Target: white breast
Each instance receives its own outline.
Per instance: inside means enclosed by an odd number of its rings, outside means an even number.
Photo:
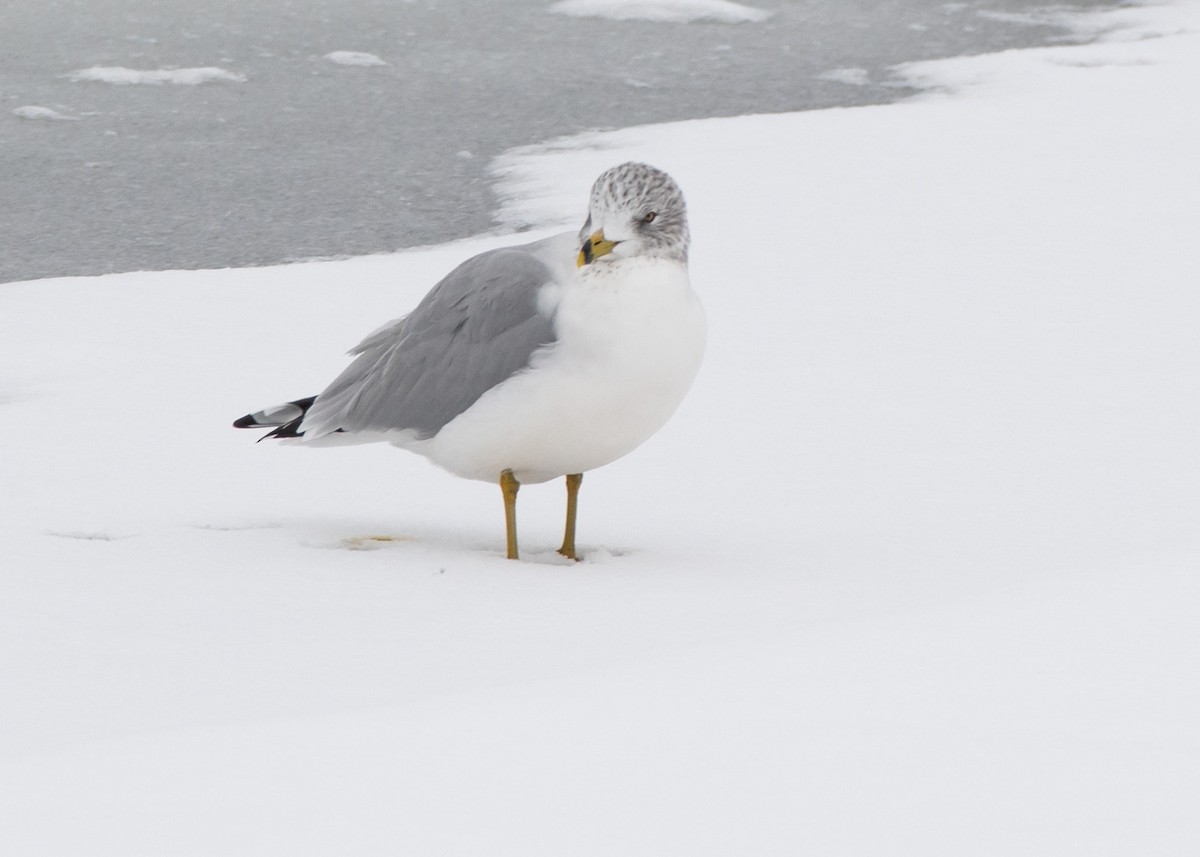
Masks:
[[[585,267],[545,298],[559,301],[555,318],[558,342],[536,355],[529,368],[496,386],[431,439],[407,446],[460,476],[491,481],[510,468],[520,483],[533,483],[600,467],[630,452],[662,426],[678,406],[693,381],[704,350],[705,324],[702,307],[689,284],[685,266],[672,261],[632,259]]]

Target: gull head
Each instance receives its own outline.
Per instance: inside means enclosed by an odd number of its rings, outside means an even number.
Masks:
[[[607,169],[595,182],[591,192],[588,218],[580,232],[579,266],[608,264],[615,260],[632,257],[669,259],[687,263],[689,236],[684,197],[677,184],[667,173],[646,164],[629,162]]]

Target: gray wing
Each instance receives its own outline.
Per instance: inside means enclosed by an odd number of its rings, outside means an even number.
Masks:
[[[555,281],[560,266],[555,259],[545,259],[550,239],[530,245],[489,251],[467,260],[438,283],[411,314],[371,334],[350,353],[358,356],[316,400],[300,427],[306,437],[315,438],[340,429],[347,432],[414,430],[422,437],[432,436],[490,389],[527,366],[534,352],[555,340],[553,317],[539,310],[538,298],[543,286]]]

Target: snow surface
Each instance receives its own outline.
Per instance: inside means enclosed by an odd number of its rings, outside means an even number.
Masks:
[[[590,17],[624,21],[634,20],[667,23],[683,23],[702,22],[735,23],[759,22],[769,17],[770,12],[726,0],[561,0],[549,6],[551,12],[576,17]]]
[[[1200,850],[1200,454],[1199,450],[1200,263],[1195,251],[1200,146],[1200,3],[1112,12],[1126,29],[1098,43],[918,64],[901,73],[937,89],[900,105],[662,125],[558,141],[502,159],[506,223],[578,225],[587,187],[600,168],[634,156],[668,168],[688,192],[694,227],[693,279],[710,313],[710,348],[695,390],[672,422],[640,451],[587,477],[580,499],[581,564],[556,560],[562,486],[521,491],[522,563],[505,562],[499,489],[452,478],[387,446],[311,451],[258,443],[227,423],[253,407],[314,391],[346,362],[338,352],[409,306],[458,259],[513,238],[492,236],[403,254],[261,269],[129,274],[8,284],[0,292],[0,853],[50,855],[533,855],[1182,855]]]
[[[363,52],[338,50],[325,54],[324,59],[340,65],[357,66],[385,66],[389,64],[374,54]]]
[[[239,83],[247,81],[247,77],[243,74],[215,67],[140,70],[121,67],[108,67],[96,66],[72,72],[69,76],[71,80],[81,82],[97,82],[120,85],[144,84],[149,85],[173,84],[180,85],[197,85],[212,82],[228,82]]]

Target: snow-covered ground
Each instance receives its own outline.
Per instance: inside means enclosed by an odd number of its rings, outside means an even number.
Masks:
[[[1195,252],[1200,191],[1200,2],[1112,12],[1117,32],[1095,44],[942,61],[901,70],[930,94],[893,106],[683,123],[552,142],[502,160],[506,224],[579,224],[587,187],[599,169],[632,156],[671,170],[689,195],[694,228],[693,279],[710,312],[711,346],[697,386],[674,420],[641,450],[585,479],[580,515],[581,564],[557,560],[562,485],[532,486],[521,492],[522,562],[505,561],[499,489],[455,479],[387,446],[312,451],[256,443],[229,420],[282,397],[312,394],[345,363],[339,352],[407,308],[458,259],[513,238],[488,237],[399,255],[263,269],[152,273],[7,284],[0,298],[0,853],[23,855],[1049,855],[1184,855],[1200,850],[1200,394],[1200,259]]]

